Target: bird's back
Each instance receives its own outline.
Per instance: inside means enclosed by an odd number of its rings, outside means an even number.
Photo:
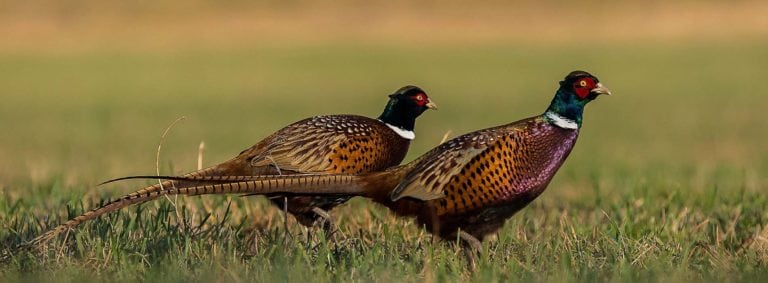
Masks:
[[[406,155],[410,141],[401,137],[380,121],[363,116],[351,115],[331,115],[308,118],[289,125],[276,132],[240,154],[236,159],[248,162],[251,172],[241,172],[247,175],[276,174],[274,167],[291,172],[336,173],[358,174],[387,168],[399,164]]]

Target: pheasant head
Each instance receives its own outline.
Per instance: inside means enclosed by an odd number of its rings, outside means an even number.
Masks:
[[[399,89],[394,93],[388,96],[390,99],[383,112],[378,119],[388,124],[406,131],[413,131],[416,118],[428,109],[437,109],[436,105],[429,98],[426,93],[421,88],[414,86],[406,86]]]
[[[611,93],[607,88],[600,83],[598,78],[585,71],[573,71],[564,78],[551,103],[544,115],[549,122],[564,128],[577,129],[581,126],[583,111],[586,104],[595,99],[601,95],[610,95]]]

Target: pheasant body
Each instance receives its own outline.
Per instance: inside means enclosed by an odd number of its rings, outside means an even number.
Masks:
[[[436,108],[421,88],[413,86],[404,86],[389,96],[389,100],[382,114],[376,119],[355,115],[332,115],[311,117],[286,126],[242,152],[237,156],[220,164],[186,174],[179,178],[143,188],[127,196],[85,213],[70,220],[39,237],[34,241],[44,241],[85,221],[132,204],[144,202],[172,192],[182,192],[177,189],[209,183],[194,179],[221,176],[264,176],[321,173],[331,174],[336,173],[357,174],[381,170],[399,164],[407,153],[413,134],[415,119],[428,109]],[[316,208],[328,210],[348,200],[351,196],[289,196],[286,200],[289,213],[293,214],[301,224],[311,226],[320,216],[312,210]],[[284,199],[272,193],[274,203],[282,208]]]
[[[401,215],[416,217],[417,222],[441,237],[453,237],[459,228],[481,240],[488,234],[497,231],[506,219],[525,206],[542,193],[575,144],[579,130],[559,128],[540,116],[510,124],[478,131],[450,140],[418,159],[392,193],[396,201],[378,197],[373,199]],[[430,198],[422,193],[423,188],[431,188],[430,194],[435,194],[439,191],[442,197],[421,201],[405,197],[411,194],[417,197]]]
[[[334,115],[309,118],[291,125],[261,142],[262,146],[257,146],[242,153],[251,166],[237,166],[237,168],[251,168],[252,172],[243,172],[239,175],[285,175],[310,172],[358,174],[382,170],[400,163],[407,153],[411,141],[401,136],[381,121],[361,116],[349,115]],[[287,199],[287,209],[302,225],[311,226],[319,216],[311,210],[315,207],[328,210],[349,200],[351,196],[328,197],[318,196],[292,196]],[[298,134],[312,136],[310,140],[297,142],[294,137]],[[274,197],[271,201],[278,206],[283,206],[283,198]],[[285,158],[276,158],[271,156],[282,156]]]
[[[477,241],[498,230],[508,218],[532,201],[542,193],[572,150],[577,139],[585,105],[601,94],[611,94],[593,75],[582,71],[573,71],[565,77],[548,108],[543,114],[506,125],[473,132],[457,138],[429,152],[409,166],[403,167],[404,177],[396,184],[385,184],[394,187],[390,194],[390,200],[373,198],[399,214],[416,216],[417,221],[438,236],[445,238],[455,237],[461,231],[468,234]],[[369,191],[385,191],[385,188],[370,188]],[[408,204],[398,204],[404,200]]]

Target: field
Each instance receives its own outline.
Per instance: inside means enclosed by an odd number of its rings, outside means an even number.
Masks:
[[[611,6],[598,19],[584,20],[595,27],[569,31],[568,16],[548,27],[530,17],[532,37],[499,11],[500,2],[475,11],[511,31],[507,34],[476,18],[447,22],[463,8],[457,4],[426,13],[425,24],[409,29],[413,13],[398,14],[391,22],[381,20],[407,3],[384,8],[353,6],[340,10],[324,6],[321,11],[332,14],[379,11],[368,18],[358,15],[327,22],[312,17],[312,5],[240,7],[240,2],[218,9],[190,4],[183,9],[99,6],[89,1],[74,1],[74,9],[3,4],[0,48],[0,249],[7,250],[98,204],[99,200],[120,196],[148,183],[138,181],[95,187],[100,181],[125,175],[154,174],[158,143],[165,128],[180,116],[186,117],[169,132],[160,151],[160,173],[179,174],[197,169],[199,143],[204,142],[204,166],[226,160],[284,125],[312,115],[339,113],[379,115],[387,95],[404,84],[421,85],[441,108],[424,114],[417,122],[417,136],[406,162],[437,145],[447,131],[451,136],[540,114],[548,104],[559,80],[571,70],[584,69],[596,74],[615,94],[590,103],[576,148],[543,195],[508,221],[496,238],[484,244],[485,253],[476,272],[466,270],[462,254],[450,243],[436,242],[410,220],[396,218],[385,210],[359,198],[333,211],[346,238],[329,242],[320,231],[309,233],[289,217],[286,232],[283,215],[260,197],[204,197],[163,199],[91,221],[40,250],[17,252],[0,264],[0,281],[34,280],[79,281],[87,280],[242,281],[465,281],[626,281],[697,280],[760,281],[768,278],[768,125],[764,116],[768,102],[768,23],[752,16],[768,6],[748,1],[726,6],[711,1],[692,8],[654,4],[648,25],[633,14],[633,7]],[[685,20],[714,12],[693,27]],[[473,33],[471,28],[449,32],[440,28],[474,27],[484,32]],[[300,27],[314,24],[323,31],[307,32]],[[542,7],[521,5],[521,15]],[[360,27],[339,24],[364,19]],[[566,9],[555,9],[554,15],[567,15]],[[279,19],[293,15],[297,22]]]

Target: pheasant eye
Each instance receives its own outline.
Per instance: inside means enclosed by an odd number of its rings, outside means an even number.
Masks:
[[[579,98],[583,99],[589,96],[590,90],[595,87],[595,83],[592,79],[588,78],[583,78],[573,84],[573,89],[576,93]]]
[[[423,93],[417,95],[412,98],[416,105],[421,106],[425,105],[426,103],[426,97]]]

